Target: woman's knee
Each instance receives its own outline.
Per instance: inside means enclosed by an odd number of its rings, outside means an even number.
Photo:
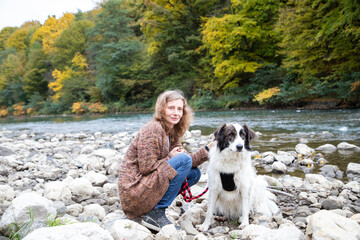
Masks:
[[[191,168],[192,166],[192,158],[189,154],[185,153],[179,153],[180,156],[181,154],[182,164],[185,166]]]

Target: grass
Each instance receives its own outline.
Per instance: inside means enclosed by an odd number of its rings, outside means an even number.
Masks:
[[[26,236],[29,232],[33,223],[34,223],[34,217],[31,211],[31,208],[29,208],[29,213],[30,219],[26,222],[20,226],[16,221],[10,225],[7,233],[9,237],[9,240],[20,240]],[[75,223],[70,220],[72,219],[64,219],[60,217],[50,217],[48,216],[44,221],[45,225],[49,227],[52,227],[64,225],[68,225],[73,223]]]

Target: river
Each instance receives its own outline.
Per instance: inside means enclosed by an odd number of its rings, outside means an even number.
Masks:
[[[223,123],[236,122],[245,123],[257,132],[261,133],[260,138],[253,143],[252,148],[260,152],[284,150],[287,151],[293,150],[301,138],[308,140],[307,146],[315,148],[326,143],[336,145],[343,141],[360,146],[360,109],[326,110],[293,110],[253,110],[231,111],[212,111],[196,112],[194,120],[190,129],[199,129],[206,135],[211,133]],[[17,118],[0,119],[0,129],[28,131],[38,134],[51,133],[62,133],[79,132],[90,133],[101,132],[106,133],[129,132],[136,132],[141,126],[152,118],[152,114],[118,114],[120,115],[100,116],[67,116],[45,117]],[[330,164],[336,165],[344,172],[348,163],[353,162],[360,163],[360,152],[343,153],[337,152],[324,155]]]

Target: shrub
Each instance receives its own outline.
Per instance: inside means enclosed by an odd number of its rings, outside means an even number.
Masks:
[[[95,103],[91,103],[88,107],[89,112],[94,113],[105,113],[107,110],[106,106],[104,106],[101,102],[97,102]]]
[[[275,87],[267,89],[266,89],[254,96],[254,98],[255,96],[254,101],[260,102],[258,103],[263,104],[265,103],[271,98],[279,94],[280,90],[279,87]]]
[[[76,114],[83,114],[87,112],[88,110],[88,103],[84,102],[75,102],[74,104],[73,102],[72,108],[72,112],[74,112]]]
[[[13,115],[16,116],[25,115],[25,111],[24,102],[22,102],[14,104],[12,108],[13,108]]]
[[[1,108],[0,111],[0,118],[8,116],[8,110],[4,108]]]

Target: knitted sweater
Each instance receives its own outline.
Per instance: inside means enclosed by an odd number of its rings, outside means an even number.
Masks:
[[[181,146],[179,142],[173,146],[169,146],[169,144],[165,130],[161,126],[160,122],[153,120],[144,125],[139,131],[136,136],[132,141],[126,153],[121,165],[118,179],[118,183],[120,198],[122,209],[128,218],[133,219],[139,217],[153,209],[162,198],[169,187],[169,182],[178,174],[166,160],[170,159],[169,152],[177,146]],[[204,147],[191,155],[193,160],[193,167],[197,167],[208,159],[208,152]]]

